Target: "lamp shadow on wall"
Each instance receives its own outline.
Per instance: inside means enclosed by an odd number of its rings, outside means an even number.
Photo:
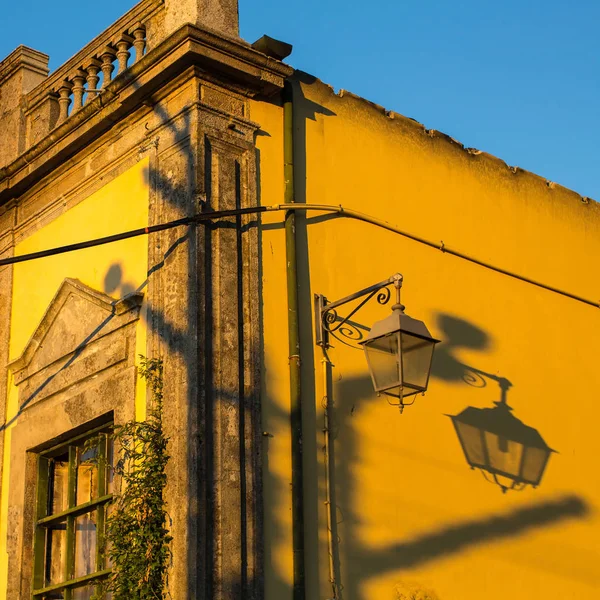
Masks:
[[[334,554],[337,575],[344,585],[339,599],[368,600],[361,592],[366,581],[390,572],[409,570],[477,546],[527,534],[532,530],[555,525],[569,519],[584,519],[590,514],[590,508],[584,499],[574,494],[565,494],[556,498],[533,502],[503,512],[486,515],[464,521],[441,523],[438,528],[382,547],[371,548],[361,544],[359,532],[363,524],[358,489],[354,474],[361,461],[359,438],[353,424],[353,415],[373,402],[381,402],[375,396],[370,378],[366,375],[341,379],[331,388],[333,393],[333,408],[332,429],[336,438],[331,482],[338,519],[333,528]],[[489,335],[473,324],[453,316],[440,313],[437,326],[443,343],[437,348],[432,377],[439,380],[479,387],[487,387],[486,373],[462,363],[454,353],[461,348],[485,351],[490,345]],[[505,401],[511,384],[507,378],[497,377],[493,382],[498,385],[499,399]],[[337,530],[343,522],[343,538]],[[349,570],[348,561],[357,567]],[[345,570],[340,571],[340,564],[346,564]],[[367,329],[355,322],[359,329]],[[324,485],[319,492],[324,495]]]
[[[545,442],[539,431],[525,424],[514,415],[508,403],[508,393],[513,384],[508,378],[461,362],[456,355],[457,350],[466,349],[471,351],[484,350],[489,347],[489,336],[476,326],[452,315],[439,313],[437,319],[443,342],[434,361],[432,373],[437,378],[451,382],[462,382],[474,388],[483,388],[497,385],[499,396],[492,408],[467,407],[458,415],[446,415],[451,418],[466,459],[472,469],[479,469],[486,480],[496,484],[505,492],[509,490],[521,490],[529,484],[537,487],[541,482],[550,454],[554,452]]]
[[[336,508],[337,517],[332,524],[334,572],[339,584],[337,600],[368,600],[361,592],[365,581],[389,572],[409,569],[483,543],[521,535],[532,529],[552,525],[566,519],[587,517],[589,509],[584,500],[574,495],[565,495],[554,500],[537,502],[514,510],[466,521],[441,525],[439,529],[377,549],[364,546],[359,540],[359,532],[363,522],[354,473],[361,460],[358,435],[353,424],[353,415],[375,400],[370,376],[347,378],[336,382],[334,391],[330,372],[328,382],[333,404],[330,426],[335,440],[330,451],[331,502]],[[304,472],[320,473],[316,488],[305,490],[306,546],[310,554],[306,564],[307,583],[319,581],[319,565],[326,563],[326,556],[319,552],[319,513],[325,493],[324,468],[318,441],[324,414],[311,400],[315,395],[314,351],[308,234],[308,227],[340,217],[334,214],[309,217],[300,212],[296,218],[299,300],[300,340],[304,356],[302,367],[303,396],[306,400],[304,418]],[[438,323],[444,342],[437,348],[432,375],[436,379],[456,383],[487,385],[486,379],[456,357],[456,350],[486,351],[490,345],[489,335],[474,324],[449,315],[440,314]],[[336,116],[333,112],[305,98],[300,84],[315,81],[310,75],[296,71],[294,86],[294,132],[295,198],[298,203],[307,203],[307,152],[306,148],[307,120],[316,121],[318,116]],[[497,381],[504,398],[511,385],[507,378]],[[355,321],[350,323],[358,334],[369,329]],[[285,428],[289,419],[288,415],[280,414],[281,426]],[[263,225],[262,230],[281,229],[279,224]],[[360,567],[343,570],[349,564]]]

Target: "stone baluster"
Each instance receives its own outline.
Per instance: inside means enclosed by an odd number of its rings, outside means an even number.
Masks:
[[[135,49],[135,62],[137,62],[143,57],[146,44],[146,30],[144,26],[139,23],[132,32],[134,38],[133,45]]]
[[[106,88],[112,79],[112,73],[114,69],[113,61],[116,59],[116,53],[114,49],[109,46],[107,46],[102,52],[100,56],[102,61],[103,82],[102,89]]]
[[[129,48],[132,46],[134,39],[130,36],[125,34],[124,33],[116,44],[117,49],[118,69],[117,75],[121,74],[128,66],[128,60],[130,56]]]
[[[73,103],[72,114],[76,112],[82,108],[83,104],[83,97],[85,90],[84,84],[86,80],[87,76],[86,72],[80,69],[77,69],[76,74],[72,77],[73,85]]]
[[[59,105],[59,116],[56,124],[58,125],[64,122],[68,117],[68,112],[69,106],[71,102],[70,96],[73,86],[71,82],[65,80],[62,84],[58,91],[59,97],[58,101]]]
[[[99,73],[101,66],[101,61],[93,58],[88,61],[86,68],[87,74],[87,86],[85,104],[90,102],[98,95],[100,91],[97,86],[99,81]]]

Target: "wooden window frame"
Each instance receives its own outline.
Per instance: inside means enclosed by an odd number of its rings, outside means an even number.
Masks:
[[[108,425],[103,425],[72,438],[37,455],[37,494],[35,512],[33,584],[32,599],[41,600],[47,595],[59,591],[63,592],[65,600],[71,600],[75,588],[107,578],[113,570],[106,568],[106,557],[104,552],[106,511],[108,504],[113,500],[113,493],[108,493],[107,468],[107,454],[109,431]],[[76,444],[95,435],[99,436],[97,459],[98,463],[98,490],[96,499],[77,505],[77,471],[79,454],[82,449]],[[81,514],[96,513],[96,541],[95,572],[75,578],[75,518]],[[63,577],[60,583],[45,586],[47,564],[47,532],[49,527],[60,522],[66,523],[65,558]],[[50,460],[60,451],[68,451],[67,490],[67,508],[57,513],[51,514],[49,486]]]

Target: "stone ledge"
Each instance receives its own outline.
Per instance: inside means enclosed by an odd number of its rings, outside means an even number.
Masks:
[[[197,65],[222,79],[225,85],[232,84],[238,93],[242,87],[250,97],[257,94],[271,95],[282,88],[285,80],[294,72],[292,68],[253,49],[248,45],[192,25],[185,25],[110,84],[104,92],[14,161],[0,170],[0,205],[19,195],[31,185],[110,128],[118,121],[142,105],[143,101],[192,64]]]

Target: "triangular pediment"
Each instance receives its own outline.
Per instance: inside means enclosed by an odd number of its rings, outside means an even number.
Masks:
[[[17,384],[49,365],[83,348],[93,341],[125,325],[138,317],[143,295],[139,293],[130,294],[119,301],[84,284],[77,279],[67,278],[62,283],[20,357],[9,364]]]

